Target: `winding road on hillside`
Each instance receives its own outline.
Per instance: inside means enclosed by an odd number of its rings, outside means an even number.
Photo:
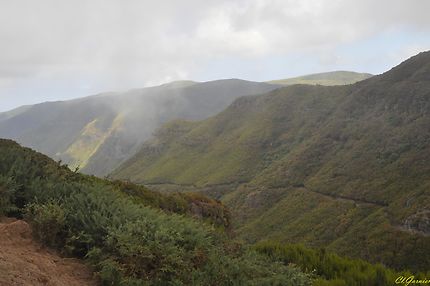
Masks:
[[[302,189],[307,190],[305,191],[312,192],[318,194],[337,200],[349,201],[354,203],[358,205],[361,204],[365,204],[377,206],[382,207],[387,207],[388,205],[387,203],[383,202],[367,200],[367,199],[354,198],[346,196],[333,194],[324,193],[319,191],[313,190],[311,190],[305,186],[303,186]]]

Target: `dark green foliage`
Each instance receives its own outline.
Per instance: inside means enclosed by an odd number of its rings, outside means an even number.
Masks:
[[[63,245],[66,234],[66,219],[65,212],[62,206],[55,202],[51,201],[44,204],[32,203],[27,205],[26,215],[26,219],[30,221],[33,229],[33,233],[38,240],[43,241],[47,245],[54,247],[61,246]]]
[[[208,198],[201,194],[193,192],[176,192],[168,194],[151,191],[141,186],[128,182],[117,180],[112,182],[120,191],[129,195],[135,201],[145,205],[159,208],[169,212],[181,214],[188,214],[200,218],[213,224],[217,227],[228,231],[230,227],[230,214],[227,208],[219,201]]]
[[[12,214],[17,211],[17,207],[16,209],[14,202],[15,198],[15,192],[16,188],[13,182],[10,178],[0,175],[0,216],[11,214]]]
[[[397,277],[401,276],[408,277],[414,275],[409,272],[397,272],[385,267],[380,264],[371,264],[359,259],[352,259],[339,256],[324,249],[313,249],[307,248],[302,245],[283,244],[268,241],[257,243],[254,247],[257,252],[262,253],[270,257],[276,261],[282,261],[285,265],[294,264],[300,267],[303,271],[313,273],[317,277],[312,285],[319,286],[331,285],[348,286],[376,286],[393,285]],[[428,274],[423,273],[417,274],[416,272],[414,277],[424,279]]]
[[[13,212],[16,216],[21,216],[24,205],[37,199],[40,204],[54,199],[61,200],[67,196],[77,193],[82,189],[90,186],[113,191],[117,195],[121,194],[140,204],[161,209],[168,213],[178,213],[202,219],[218,228],[228,229],[230,220],[227,208],[219,202],[195,193],[178,193],[164,194],[127,182],[105,180],[92,176],[88,176],[70,171],[68,167],[55,162],[46,156],[27,148],[23,148],[11,140],[0,139],[0,192],[3,194],[0,199],[0,211],[6,212]]]
[[[225,233],[214,229],[228,227],[228,220],[220,219],[226,215],[220,203],[196,194],[174,195],[158,195],[144,188],[121,182],[111,182],[75,173],[42,155],[22,147],[11,141],[0,139],[0,176],[8,179],[2,179],[1,185],[13,190],[2,197],[2,209],[7,210],[13,205],[31,224],[35,237],[48,246],[55,247],[65,254],[85,258],[93,265],[104,285],[259,285],[310,285],[309,275],[303,273],[298,269],[274,262],[249,250],[243,246],[229,241]],[[201,220],[193,219],[189,215],[196,215],[208,222],[204,224]]]

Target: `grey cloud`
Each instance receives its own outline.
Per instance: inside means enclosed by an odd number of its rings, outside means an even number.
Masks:
[[[47,0],[0,1],[0,77],[8,80],[8,85],[21,84],[23,76],[55,81],[64,76],[80,77],[106,89],[122,89],[160,83],[171,80],[188,78],[192,79],[208,66],[211,61],[226,58],[259,59],[272,55],[286,56],[291,53],[303,52],[320,53],[317,58],[324,52],[345,43],[352,43],[391,29],[402,28],[430,32],[430,17],[426,14],[430,9],[430,2],[426,0],[396,1],[377,1],[303,0],[299,1],[277,0],[200,1],[196,0],[176,1],[99,0],[87,1],[81,0],[69,1]]]

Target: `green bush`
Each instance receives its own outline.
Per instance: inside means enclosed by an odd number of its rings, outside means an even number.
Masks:
[[[17,209],[14,204],[15,191],[15,187],[13,185],[13,181],[8,178],[4,177],[0,175],[0,216],[7,215],[9,214],[17,211]]]
[[[319,286],[353,286],[357,285],[376,286],[393,285],[397,277],[401,276],[410,277],[412,274],[408,272],[397,272],[380,264],[372,264],[359,259],[352,259],[339,256],[324,249],[310,249],[302,245],[282,244],[275,242],[266,241],[255,244],[254,249],[258,252],[272,258],[275,261],[280,261],[286,265],[290,264],[294,264],[300,267],[302,271],[317,275],[312,285]],[[415,277],[422,277],[423,279],[428,276],[423,273],[417,273]]]
[[[75,250],[75,254],[85,254],[98,271],[99,275],[106,285],[173,285],[309,285],[309,277],[298,270],[271,262],[257,254],[252,255],[240,245],[240,251],[232,251],[226,238],[201,223],[179,215],[168,215],[160,211],[136,204],[116,193],[108,192],[98,188],[91,188],[81,192],[76,192],[66,199],[64,204],[69,232],[65,247]],[[277,284],[274,281],[283,281]],[[289,284],[287,282],[296,281]]]
[[[53,201],[44,204],[32,203],[27,205],[25,217],[31,224],[33,231],[33,235],[39,240],[45,244],[49,246],[62,246],[66,236],[65,229],[66,225],[66,221],[65,214],[63,210],[61,205]]]
[[[290,267],[271,261],[265,257],[248,250],[243,246],[229,240],[227,235],[218,230],[228,226],[228,214],[220,203],[198,195],[188,194],[162,195],[129,183],[113,182],[75,173],[44,156],[9,141],[0,139],[0,179],[0,186],[7,186],[7,196],[1,196],[2,209],[13,207],[22,212],[33,227],[35,237],[47,245],[55,247],[64,253],[86,259],[95,269],[104,285],[158,285],[163,286],[178,285],[310,285],[309,276],[298,269]],[[199,220],[190,216],[199,216]]]

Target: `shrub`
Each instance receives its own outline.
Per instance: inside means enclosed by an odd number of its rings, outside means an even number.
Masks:
[[[57,202],[51,201],[49,203],[43,204],[32,203],[27,206],[26,210],[25,217],[30,223],[32,227],[33,231],[33,235],[39,240],[45,244],[49,246],[62,246],[64,240],[66,236],[65,227],[65,214],[61,206]]]
[[[20,147],[16,144],[0,139],[0,178],[7,178],[7,184],[0,180],[1,187],[7,186],[8,196],[2,196],[2,210],[11,204],[25,211],[25,218],[32,224],[34,236],[48,246],[52,246],[68,254],[87,259],[94,267],[104,285],[158,285],[162,286],[179,285],[309,285],[309,277],[298,270],[267,259],[231,242],[226,234],[217,231],[217,221],[224,226],[228,226],[228,214],[220,203],[195,195],[162,195],[128,183],[113,182],[72,172],[42,155]],[[202,218],[212,222],[207,223],[191,218],[193,208],[197,209]]]
[[[380,264],[372,264],[362,260],[341,257],[324,249],[310,249],[302,245],[282,244],[275,242],[266,241],[255,244],[254,249],[258,252],[272,258],[273,260],[282,262],[286,265],[290,264],[294,264],[300,267],[302,271],[314,273],[317,276],[312,285],[321,286],[332,285],[345,286],[364,285],[375,286],[392,285],[398,276],[402,276],[409,277],[411,274],[407,272],[397,272]],[[426,276],[424,273],[417,273],[416,277],[422,277],[423,280]]]
[[[0,175],[0,216],[7,215],[9,214],[17,211],[17,209],[14,203],[15,192],[15,188],[11,180],[7,178]]]

